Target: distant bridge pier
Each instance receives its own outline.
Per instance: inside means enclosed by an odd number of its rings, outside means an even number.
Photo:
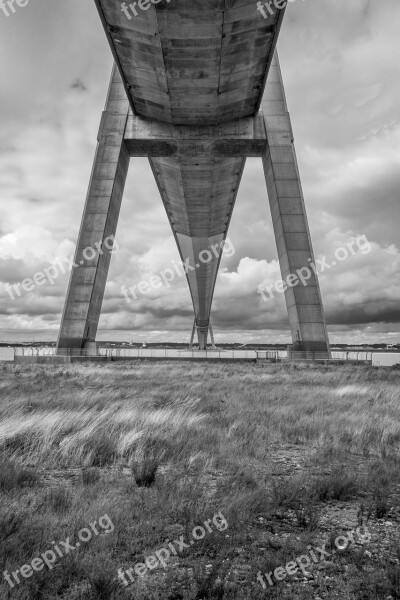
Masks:
[[[196,330],[196,321],[194,318],[194,321],[192,329],[191,337],[189,345],[189,349],[192,350],[193,348],[194,339]]]
[[[204,327],[197,326],[197,331],[199,347],[199,350],[206,350],[207,346],[208,332],[208,326]]]
[[[210,320],[208,325],[204,326],[198,326],[195,318],[194,320],[189,348],[191,349],[193,348],[194,338],[197,329],[197,334],[199,346],[199,350],[206,350],[207,348],[208,332],[210,335],[212,349],[216,349],[215,344],[211,320]]]
[[[212,349],[216,349],[214,338],[213,330],[212,325],[210,320],[209,327],[210,339],[211,341]]]

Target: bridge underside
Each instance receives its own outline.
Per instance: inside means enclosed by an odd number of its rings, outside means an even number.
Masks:
[[[112,0],[95,0],[109,43],[122,78],[133,113],[146,118],[176,125],[214,125],[254,115],[260,106],[262,95],[284,11],[277,10],[267,19],[261,18],[253,0],[162,0],[157,4],[147,3],[148,7],[129,19],[121,9],[121,4]]]
[[[197,325],[207,333],[213,295],[219,264],[216,256],[206,264],[199,262],[199,253],[223,241],[226,237],[245,162],[245,155],[229,158],[219,153],[213,141],[221,124],[253,116],[258,109],[280,25],[281,11],[265,21],[256,10],[254,0],[173,0],[169,3],[165,0],[156,5],[152,4],[146,11],[138,9],[136,17],[130,10],[130,20],[121,9],[120,3],[98,0],[97,5],[134,114],[143,118],[176,126],[191,126],[190,139],[179,141],[172,156],[150,156],[150,162],[182,259],[191,258],[190,263],[201,265],[187,274]]]
[[[130,114],[125,135],[125,142],[131,156],[148,156],[178,246],[182,261],[187,265],[187,276],[194,307],[198,331],[207,330],[209,322],[213,293],[223,246],[245,163],[246,156],[260,156],[266,145],[265,127],[261,116],[248,118],[215,126],[169,126]]]
[[[269,141],[267,115],[276,115],[284,120],[277,128],[285,132],[287,111],[279,69],[269,76],[284,10],[277,10],[265,20],[257,10],[255,0],[161,0],[156,4],[146,0],[128,9],[114,0],[95,0],[116,64],[99,134],[99,143],[75,259],[77,265],[88,241],[101,240],[115,231],[129,159],[134,156],[148,156],[182,260],[192,266],[187,275],[193,303],[200,347],[206,346],[212,299],[222,251],[247,156],[261,156],[266,162],[270,143],[275,144],[275,137]],[[106,253],[73,271],[63,316],[58,346],[82,348],[95,338],[110,256]],[[292,333],[296,340],[302,337],[297,310]],[[320,335],[321,349],[327,350],[326,329]],[[299,204],[294,210],[303,214],[302,195],[298,189]],[[305,216],[299,232],[309,237]],[[293,143],[289,128],[284,143]],[[274,180],[266,167],[266,180]],[[283,165],[288,161],[288,156],[279,159]]]

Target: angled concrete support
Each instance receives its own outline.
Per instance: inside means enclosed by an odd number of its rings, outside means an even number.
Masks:
[[[206,350],[207,348],[208,334],[210,334],[211,346],[214,351],[216,349],[211,321],[209,320],[208,326],[196,326],[198,335],[199,349],[202,350]]]
[[[125,90],[118,71],[114,65],[105,110],[102,116],[95,159],[75,253],[74,264],[71,274],[57,345],[59,355],[65,353],[68,348],[74,349],[77,354],[83,354],[92,347],[96,334],[113,245],[130,157],[124,141],[129,106]]]
[[[194,338],[197,329],[197,333],[199,348],[199,350],[206,350],[207,346],[207,341],[209,326],[211,329],[211,324],[208,326],[201,326],[197,325],[197,321],[195,316],[194,320],[189,348],[193,349]],[[212,338],[212,343],[214,348],[213,336]]]
[[[208,332],[210,333],[210,337],[211,341],[212,349],[216,349],[214,339],[213,331],[211,321],[209,321],[209,326],[198,326],[196,322],[196,317],[194,320],[189,347],[191,349],[193,349],[194,340],[196,329],[198,336],[199,350],[207,350],[207,344]]]
[[[209,328],[211,343],[213,351],[214,350],[216,349],[214,338],[212,325],[210,320]]]
[[[207,348],[207,343],[209,327],[208,325],[206,326],[197,326],[197,331],[199,347],[199,350],[206,350]]]
[[[288,112],[277,52],[275,54],[268,77],[261,106],[267,135],[267,148],[262,157],[282,277],[287,282],[285,295],[294,346],[294,351],[317,353],[319,358],[330,358],[329,342],[317,275],[313,270],[311,264],[315,264],[295,151],[290,117]],[[308,279],[303,283],[296,277],[286,279],[291,275],[295,276],[300,269]]]
[[[193,350],[194,336],[195,338],[196,324],[196,320],[194,319],[192,330],[191,337],[189,345],[189,349]]]

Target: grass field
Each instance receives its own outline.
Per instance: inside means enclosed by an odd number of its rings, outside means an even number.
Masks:
[[[63,367],[2,365],[0,389],[0,548],[2,576],[0,586],[0,599],[51,599],[222,600],[275,598],[324,599],[400,599],[400,370],[350,366],[324,366],[130,362],[101,366],[92,364]],[[56,546],[68,539],[70,549],[56,553]],[[93,533],[87,542],[80,537],[84,529]],[[100,523],[95,534],[93,523]]]

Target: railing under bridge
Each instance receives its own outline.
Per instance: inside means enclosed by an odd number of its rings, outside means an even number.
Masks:
[[[159,348],[110,348],[98,347],[96,357],[113,360],[124,359],[174,359],[197,360],[201,359],[208,360],[245,360],[249,361],[264,360],[271,360],[276,362],[285,358],[285,356],[281,356],[279,351],[232,350],[228,349],[206,350],[206,351],[183,349]],[[62,357],[78,359],[82,358],[95,357],[91,351],[79,350],[75,348],[58,350],[53,347],[16,347],[14,350],[14,357]]]
[[[54,347],[38,346],[14,347],[14,358],[24,357],[44,361],[47,356],[50,361],[51,357],[70,358],[76,360],[89,358],[101,360],[145,359],[198,360],[238,360],[260,362],[266,361],[271,362],[280,362],[288,360],[288,353],[284,350],[270,349],[266,350],[212,349],[201,351],[196,349],[150,348],[112,347],[97,347],[97,354],[93,356],[93,349],[79,350],[75,348],[58,350]],[[292,361],[335,363],[341,362],[362,363],[372,364],[382,354],[371,351],[332,351],[332,358],[327,360],[324,354],[308,352],[297,353],[292,351],[290,357]],[[400,355],[392,355],[392,364],[400,361]]]

